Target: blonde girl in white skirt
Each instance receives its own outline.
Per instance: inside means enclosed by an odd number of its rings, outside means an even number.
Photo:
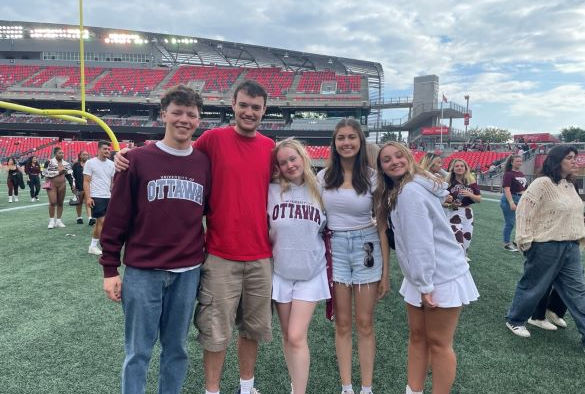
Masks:
[[[309,326],[317,303],[330,297],[326,268],[325,247],[322,235],[326,220],[319,186],[311,168],[310,160],[303,146],[297,140],[287,139],[277,144],[273,152],[274,178],[269,187],[267,211],[270,228],[269,233],[272,246],[274,265],[272,288],[272,298],[275,302],[282,331],[284,354],[294,394],[305,394],[309,373],[310,356],[307,339]]]
[[[428,357],[431,357],[433,393],[449,393],[456,375],[456,358],[453,348],[453,340],[462,305],[475,301],[479,295],[470,272],[463,249],[456,241],[446,218],[442,204],[449,194],[446,184],[418,166],[407,148],[400,143],[390,142],[382,147],[378,156],[378,186],[375,194],[377,220],[387,220],[393,231],[397,259],[404,277],[400,292],[406,303],[409,327],[408,362],[406,393],[422,393],[426,376]]]

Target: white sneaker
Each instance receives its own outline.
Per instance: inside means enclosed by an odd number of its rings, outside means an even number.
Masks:
[[[49,229],[53,229],[55,226],[55,220],[51,218],[49,221],[48,228]]]
[[[96,246],[90,246],[87,253],[95,255],[100,256],[102,255],[102,251]]]
[[[530,318],[528,320],[529,325],[530,324],[536,326],[545,330],[553,331],[557,330],[557,326],[553,324],[547,320],[538,320]]]
[[[354,394],[354,391],[352,390],[344,390],[340,393],[343,394]]]
[[[18,202],[19,201],[18,196],[14,196],[14,202]]]
[[[518,250],[514,245],[513,243],[509,243],[504,245],[504,249],[510,251],[514,252],[518,252]]]
[[[65,228],[66,226],[62,221],[61,219],[56,219],[55,223],[55,227],[61,228]]]
[[[32,199],[31,197],[31,202],[35,202],[36,201],[34,197]]]
[[[13,201],[13,197],[11,196],[9,196],[8,203],[12,203]]]
[[[36,197],[35,200],[38,201],[39,201],[39,197]]]
[[[529,338],[531,335],[524,325],[516,326],[513,325],[508,322],[506,322],[506,327],[508,327],[515,335],[526,338]]]
[[[567,327],[567,323],[564,319],[560,317],[554,312],[550,310],[546,310],[545,314],[545,318],[552,323],[557,326],[562,328],[566,328]]]

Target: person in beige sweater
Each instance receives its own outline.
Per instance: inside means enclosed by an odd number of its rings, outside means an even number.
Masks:
[[[533,181],[521,198],[516,211],[516,243],[526,258],[523,275],[517,285],[512,304],[508,312],[506,326],[516,335],[529,338],[530,334],[525,325],[541,299],[548,291],[552,284],[568,308],[582,336],[582,344],[585,350],[585,281],[579,246],[585,243],[585,226],[583,218],[583,203],[572,182],[577,169],[576,164],[577,149],[572,146],[560,145],[551,149],[543,165],[542,176]]]

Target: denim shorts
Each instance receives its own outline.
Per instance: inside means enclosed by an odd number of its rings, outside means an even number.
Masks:
[[[376,282],[381,279],[382,271],[382,257],[378,232],[376,227],[372,226],[364,229],[344,231],[333,231],[332,241],[331,241],[333,264],[333,281],[349,285],[356,284],[366,284]],[[369,268],[364,264],[369,258],[370,262],[373,257],[373,265]]]

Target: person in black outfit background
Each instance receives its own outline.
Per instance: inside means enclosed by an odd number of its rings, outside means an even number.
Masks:
[[[73,177],[75,182],[77,193],[77,198],[79,202],[76,206],[77,215],[76,224],[83,224],[82,211],[82,206],[86,206],[86,213],[90,226],[92,221],[90,208],[85,204],[85,193],[83,187],[83,169],[87,160],[89,159],[89,153],[86,151],[80,151],[78,155],[78,160],[74,163],[72,167],[73,171]]]
[[[39,201],[38,197],[40,190],[40,175],[42,171],[39,161],[37,156],[33,155],[27,161],[25,165],[25,172],[29,177],[28,183],[30,190],[31,202]]]

